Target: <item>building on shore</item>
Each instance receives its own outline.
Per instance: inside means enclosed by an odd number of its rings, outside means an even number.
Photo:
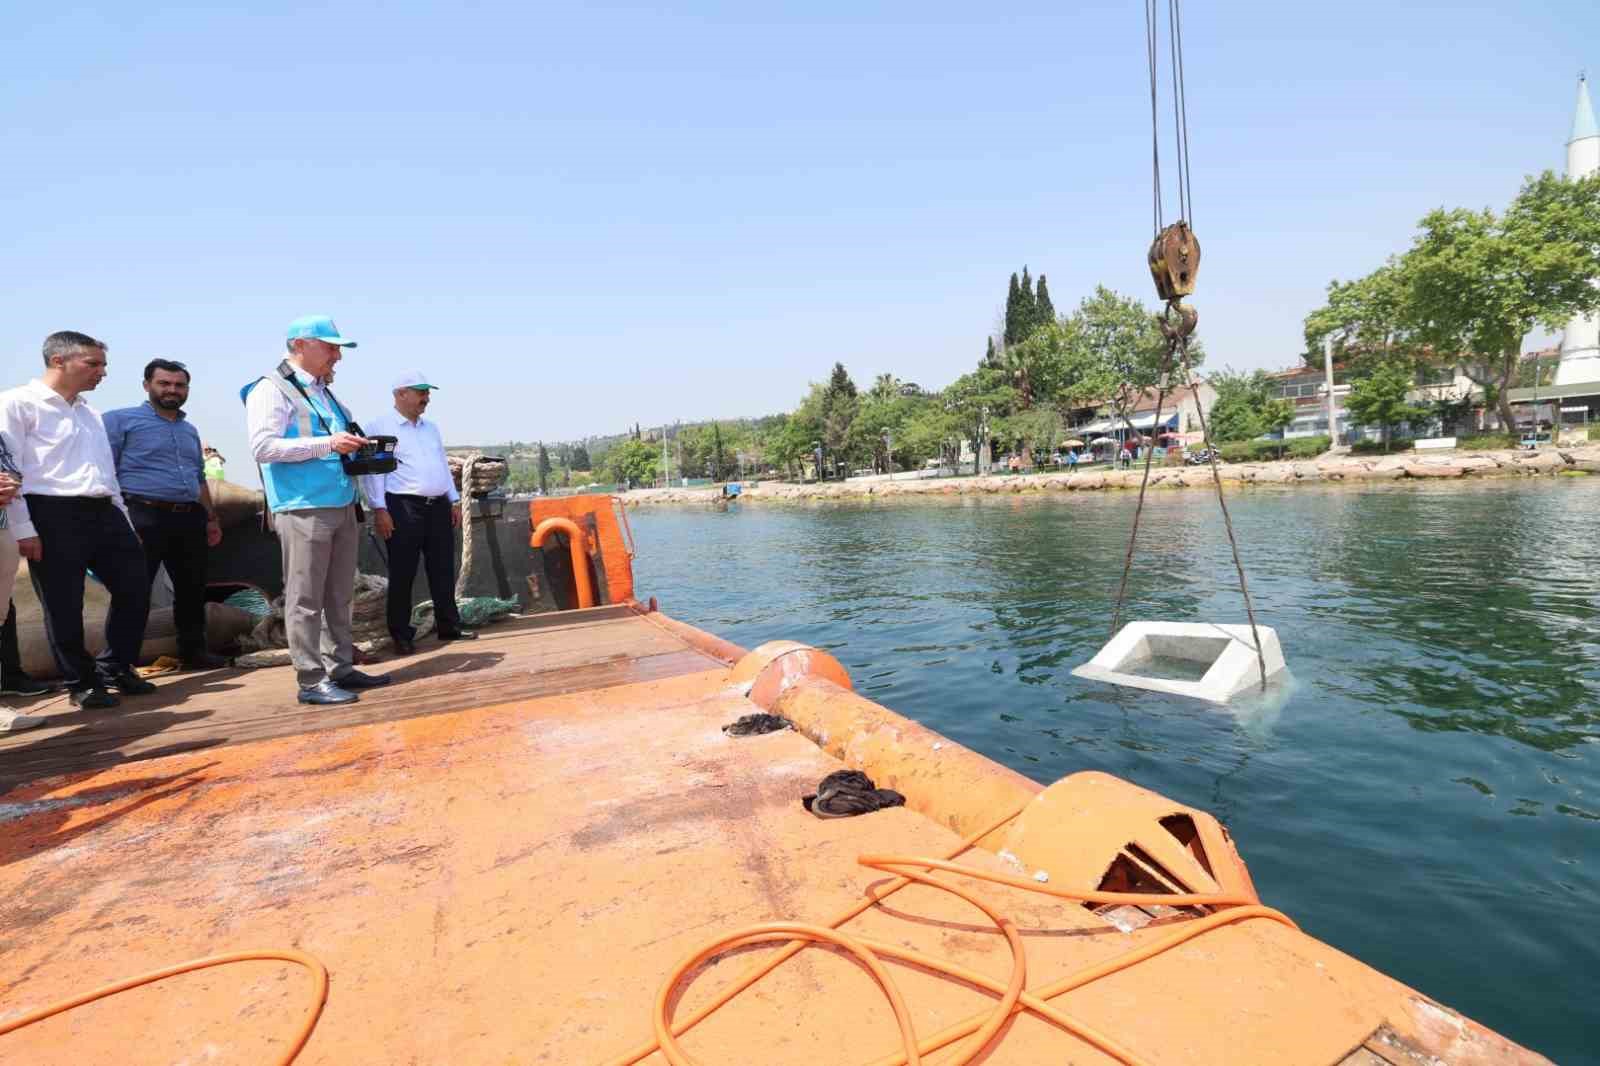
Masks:
[[[1563,332],[1553,383],[1509,390],[1508,396],[1520,423],[1526,421],[1530,425],[1554,425],[1567,432],[1584,430],[1589,424],[1600,420],[1600,315],[1574,315]],[[1566,175],[1572,179],[1600,174],[1600,130],[1586,80],[1580,76],[1575,112],[1567,146]]]
[[[1067,428],[1068,435],[1087,441],[1104,436],[1119,440],[1132,439],[1135,434],[1152,438],[1173,433],[1183,438],[1183,444],[1196,444],[1202,440],[1200,420],[1203,413],[1208,416],[1216,401],[1216,390],[1203,380],[1193,389],[1182,387],[1169,391],[1163,398],[1155,389],[1146,390],[1133,401],[1126,420],[1120,417],[1112,404],[1108,402],[1074,412]]]

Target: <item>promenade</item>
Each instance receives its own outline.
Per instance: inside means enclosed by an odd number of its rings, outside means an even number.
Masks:
[[[1318,459],[1218,465],[1218,472],[1227,488],[1343,483],[1425,481],[1546,476],[1600,473],[1600,443],[1575,447],[1547,448],[1538,451],[1406,452],[1384,455],[1322,457]],[[778,480],[746,485],[738,499],[754,502],[1138,489],[1144,468],[1136,463],[1131,469],[1119,470],[1106,466],[1069,471],[902,480],[870,480],[800,484]],[[637,489],[623,494],[626,505],[703,504],[721,499],[715,489],[707,488]],[[1151,489],[1205,488],[1213,484],[1211,467],[1205,466],[1151,466]]]

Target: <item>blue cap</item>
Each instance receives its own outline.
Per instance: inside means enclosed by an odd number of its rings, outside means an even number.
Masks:
[[[332,319],[324,315],[311,315],[298,318],[289,324],[286,338],[291,341],[297,339],[314,339],[342,347],[356,347],[357,343],[341,336]]]

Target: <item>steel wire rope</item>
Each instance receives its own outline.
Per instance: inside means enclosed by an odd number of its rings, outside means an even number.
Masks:
[[[1169,61],[1172,84],[1172,100],[1174,119],[1174,150],[1175,182],[1178,201],[1178,218],[1191,221],[1186,195],[1185,178],[1186,159],[1184,154],[1179,109],[1179,92],[1177,72],[1178,63],[1175,24],[1174,0],[1168,0],[1169,28]]]
[[[1148,484],[1154,449],[1153,445],[1147,449],[1136,509],[1125,554],[1109,635],[1113,638],[1119,630],[1121,609],[1123,605]],[[1170,372],[1171,352],[1170,348],[1163,362],[1154,421],[1152,429],[1158,428]]]
[[[1145,0],[1146,48],[1150,98],[1152,144],[1152,181],[1153,234],[1159,233],[1163,226],[1162,184],[1160,177],[1159,130],[1158,120],[1157,37],[1156,0]]]
[[[1194,218],[1192,208],[1192,185],[1187,123],[1187,105],[1186,82],[1184,74],[1184,50],[1182,37],[1181,0],[1169,0],[1171,29],[1175,56],[1174,71],[1176,90],[1175,94],[1179,117],[1179,127],[1181,131],[1182,179],[1186,212],[1185,217],[1193,230]]]
[[[1177,348],[1184,367],[1185,379],[1194,398],[1220,510],[1222,515],[1257,656],[1262,690],[1268,686],[1265,660],[1247,581],[1229,511],[1226,504],[1217,462],[1216,450],[1212,445],[1203,409],[1201,405],[1188,354],[1187,334],[1180,337]]]

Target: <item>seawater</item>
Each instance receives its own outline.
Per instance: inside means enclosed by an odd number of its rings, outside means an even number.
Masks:
[[[1597,1063],[1595,991],[1600,954],[1600,477],[1519,482],[1248,490],[1228,496],[1260,623],[1277,628],[1293,678],[1270,697],[1223,707],[1076,679],[1069,672],[1104,644],[1134,504],[1131,492],[952,499],[632,511],[640,592],[658,596],[666,612],[747,646],[782,637],[829,649],[848,667],[860,692],[1044,783],[1085,768],[1109,772],[1213,813],[1229,826],[1263,897],[1313,934],[1562,1063]],[[1245,619],[1214,494],[1160,491],[1147,499],[1124,618],[1241,622]]]

